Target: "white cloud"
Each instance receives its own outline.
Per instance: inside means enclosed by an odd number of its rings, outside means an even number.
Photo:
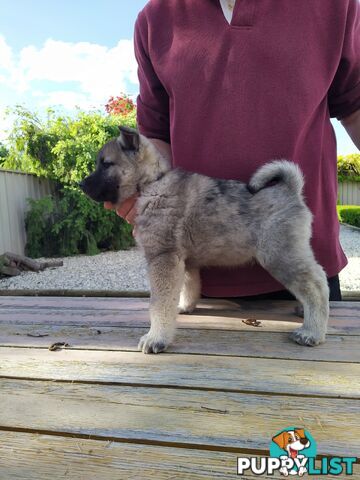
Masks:
[[[11,48],[8,46],[3,36],[0,35],[0,68],[2,68],[6,70],[11,70],[13,67],[13,62],[12,57],[13,57]]]
[[[38,105],[43,107],[54,106],[61,106],[69,110],[75,109],[77,107],[87,110],[88,109],[99,109],[101,105],[92,103],[87,95],[83,93],[72,91],[65,91],[59,90],[46,93],[39,91],[34,91],[33,96],[38,98]]]
[[[126,91],[129,83],[133,84],[133,90],[137,85],[137,67],[133,52],[133,44],[132,40],[123,39],[113,48],[86,42],[72,43],[48,39],[41,48],[30,45],[22,49],[16,56],[3,37],[0,36],[0,81],[20,93],[28,93],[32,96],[37,96],[45,98],[49,105],[63,103],[66,108],[76,105],[93,105],[99,107],[104,104],[111,95],[117,95]],[[33,91],[33,81],[51,82],[59,87],[59,92]],[[72,90],[64,88],[67,82],[71,82]],[[75,81],[77,86],[72,86]]]

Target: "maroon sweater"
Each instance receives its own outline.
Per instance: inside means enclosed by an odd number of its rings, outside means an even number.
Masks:
[[[151,0],[139,14],[135,28],[135,51],[139,67],[140,93],[137,102],[138,128],[143,135],[171,142],[174,166],[214,177],[247,181],[256,169],[272,159],[286,158],[300,165],[305,177],[305,199],[314,216],[312,244],[316,258],[330,277],[335,275],[348,263],[339,243],[339,225],[336,211],[337,191],[336,140],[329,117],[344,118],[360,108],[360,10],[358,0],[237,0],[231,24],[227,23],[218,0]],[[283,286],[256,264],[235,269],[210,268],[202,270],[203,294],[211,296],[242,296],[281,290]]]

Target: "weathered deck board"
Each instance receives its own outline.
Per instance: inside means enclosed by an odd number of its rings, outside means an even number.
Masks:
[[[257,453],[263,450],[265,455],[269,445],[269,433],[281,430],[284,426],[284,417],[288,426],[302,424],[317,439],[318,455],[354,455],[360,451],[360,438],[358,434],[360,411],[360,401],[347,399],[309,398],[282,396],[234,393],[213,391],[209,392],[168,388],[66,383],[56,383],[45,381],[36,381],[0,379],[0,424],[1,428],[30,429],[45,432],[51,431],[60,433],[79,434],[106,438],[129,439],[140,441],[165,442],[169,444],[223,447],[239,450],[250,449]],[[353,451],[349,453],[349,444]]]
[[[148,310],[149,298],[132,298],[124,297],[120,298],[86,297],[55,297],[0,296],[0,309],[9,307],[12,308],[31,307],[32,309],[54,307],[58,309],[79,309],[88,308],[92,310]],[[199,303],[199,308],[213,311],[218,310],[225,311],[229,310],[238,311],[250,311],[257,312],[258,315],[270,314],[272,319],[276,316],[292,315],[293,307],[298,303],[294,301],[274,300],[259,300],[257,301],[245,300],[235,302],[227,299],[202,299]],[[330,302],[332,309],[334,315],[355,316],[360,312],[360,307],[359,302],[337,302]]]
[[[38,313],[17,311],[16,313],[9,311],[0,311],[0,326],[9,323],[9,317],[12,324],[27,325],[39,324],[48,325],[52,324],[57,325],[100,327],[114,327],[119,326],[133,328],[143,327],[147,329],[150,325],[149,315],[147,311],[124,311],[112,313],[105,311],[98,313],[87,311],[79,312],[45,311]],[[243,318],[236,316],[231,316],[193,315],[179,315],[177,323],[179,328],[192,328],[213,329],[250,331],[254,330],[274,332],[289,332],[301,324],[300,319],[295,318],[291,321],[283,320],[278,321],[274,320],[256,320],[261,323],[258,327],[248,324],[249,317]],[[360,334],[360,328],[357,333],[357,325],[353,327],[345,325],[340,327],[329,326],[328,333],[346,335]]]
[[[130,307],[132,309],[148,309],[149,298],[131,298],[125,297],[121,298],[89,297],[61,297],[57,296],[49,297],[23,296],[0,296],[0,309],[9,307],[14,308],[29,307],[33,309],[41,309],[51,307],[63,309],[68,308],[72,309],[76,308],[83,309],[85,304],[89,306],[90,309],[112,309],[125,309]]]
[[[43,297],[36,299],[29,297],[0,297],[0,323],[6,323],[11,315],[12,323],[36,323],[40,322],[75,325],[94,322],[100,325],[144,326],[149,324],[148,305],[148,299],[114,299],[72,298]],[[202,300],[196,312],[191,315],[179,315],[178,320],[180,327],[193,328],[217,328],[238,330],[251,328],[241,321],[249,318],[267,321],[262,323],[261,328],[270,331],[287,331],[296,323],[301,320],[293,314],[296,302],[253,302],[247,301],[242,302],[241,307],[233,302],[216,300],[208,301]],[[360,304],[348,302],[344,308],[343,302],[331,302],[331,308],[329,324],[329,333],[345,334],[360,334]]]
[[[360,398],[360,364],[324,362],[319,363],[302,361],[256,358],[240,358],[228,357],[180,355],[145,355],[133,352],[116,352],[63,350],[56,353],[43,349],[0,348],[0,377],[30,378],[107,383],[190,387],[194,388],[257,392],[323,396],[350,398]]]
[[[0,311],[0,324],[8,323],[10,317],[13,324],[34,324],[39,323],[63,325],[88,325],[95,324],[99,326],[114,326],[145,327],[149,325],[149,315],[147,310],[141,311],[111,311],[107,310],[95,312],[89,310],[77,311],[49,310],[32,311],[18,309],[14,311],[9,309]],[[178,328],[226,329],[231,330],[253,330],[257,328],[261,331],[290,331],[302,322],[300,318],[280,318],[276,320],[271,320],[254,315],[234,314],[234,312],[224,312],[224,315],[209,315],[205,309],[203,314],[178,315]],[[344,318],[340,321],[338,316],[336,320],[330,318],[328,330],[328,334],[355,335],[360,335],[359,321],[354,318]],[[246,324],[250,318],[260,322],[259,328]]]
[[[226,479],[232,480],[262,478],[268,480],[279,480],[285,478],[280,475],[264,475],[260,477],[253,474],[247,474],[240,477],[235,474],[237,457],[235,453],[166,447],[113,442],[56,436],[14,432],[0,432],[0,462],[1,466],[0,475],[1,479],[33,480],[66,479],[76,480],[80,479],[95,480],[103,479],[132,480],[155,480],[193,480]],[[354,473],[350,478],[354,480],[360,480],[360,465],[354,465]],[[328,475],[326,479],[331,480],[339,479],[339,476]]]
[[[24,307],[0,307],[0,325],[8,323],[10,318],[12,324],[35,324],[39,323],[61,325],[85,325],[110,326],[147,327],[149,323],[149,316],[147,307],[140,310],[124,308],[118,310],[114,309],[90,309],[86,302],[83,308],[62,308],[46,307],[42,308]],[[239,330],[251,331],[255,329],[259,331],[287,332],[298,326],[301,320],[292,313],[294,305],[291,305],[288,312],[277,313],[272,311],[267,313],[250,309],[244,310],[226,310],[220,312],[216,309],[200,308],[192,315],[178,315],[178,328],[191,328]],[[360,335],[360,310],[358,318],[356,310],[352,310],[350,315],[341,315],[333,311],[329,321],[328,334],[355,335]],[[260,327],[255,327],[244,322],[249,319],[255,319],[260,321]]]
[[[248,331],[189,329],[178,330],[174,344],[169,348],[167,352],[195,354],[224,355],[275,358],[313,360],[360,363],[359,337],[355,336],[329,335],[326,343],[315,348],[300,346],[289,339],[287,333],[279,332],[263,332],[258,328]],[[137,351],[137,345],[140,338],[149,329],[121,327],[99,327],[101,334],[97,334],[98,327],[60,325],[24,325],[2,324],[0,334],[0,346],[20,346],[48,348],[54,342],[66,342],[74,349],[90,349]],[[45,337],[36,337],[32,335],[49,335]]]
[[[144,355],[136,350],[139,337],[149,329],[148,298],[0,297],[0,479],[46,480],[59,478],[121,480],[158,478],[162,480],[202,480],[216,478],[256,478],[251,474],[236,476],[236,456],[268,455],[271,435],[291,424],[310,430],[318,445],[318,453],[322,455],[357,456],[360,450],[360,302],[332,302],[327,344],[315,348],[301,347],[289,340],[288,333],[302,321],[292,313],[296,302],[241,302],[202,300],[195,314],[178,316],[179,331],[175,342],[168,352],[160,355]],[[48,346],[57,340],[69,343],[70,349],[50,353]],[[244,324],[245,319],[259,319],[260,327]],[[360,479],[360,461],[352,478]],[[284,477],[263,475],[267,479]]]

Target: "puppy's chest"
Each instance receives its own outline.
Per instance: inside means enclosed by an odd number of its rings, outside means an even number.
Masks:
[[[151,218],[153,222],[157,217],[161,218],[167,215],[175,215],[179,209],[179,200],[174,197],[164,193],[155,193],[140,197],[137,204],[138,219],[144,220],[147,218]]]

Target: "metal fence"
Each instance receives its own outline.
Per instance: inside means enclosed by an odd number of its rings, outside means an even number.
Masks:
[[[340,205],[360,205],[360,182],[340,182],[338,188],[338,197]]]
[[[24,219],[26,210],[28,209],[27,198],[38,199],[47,195],[52,192],[52,183],[46,179],[39,178],[33,175],[12,171],[0,169],[0,255],[6,251],[23,255],[26,242],[26,237]]]

